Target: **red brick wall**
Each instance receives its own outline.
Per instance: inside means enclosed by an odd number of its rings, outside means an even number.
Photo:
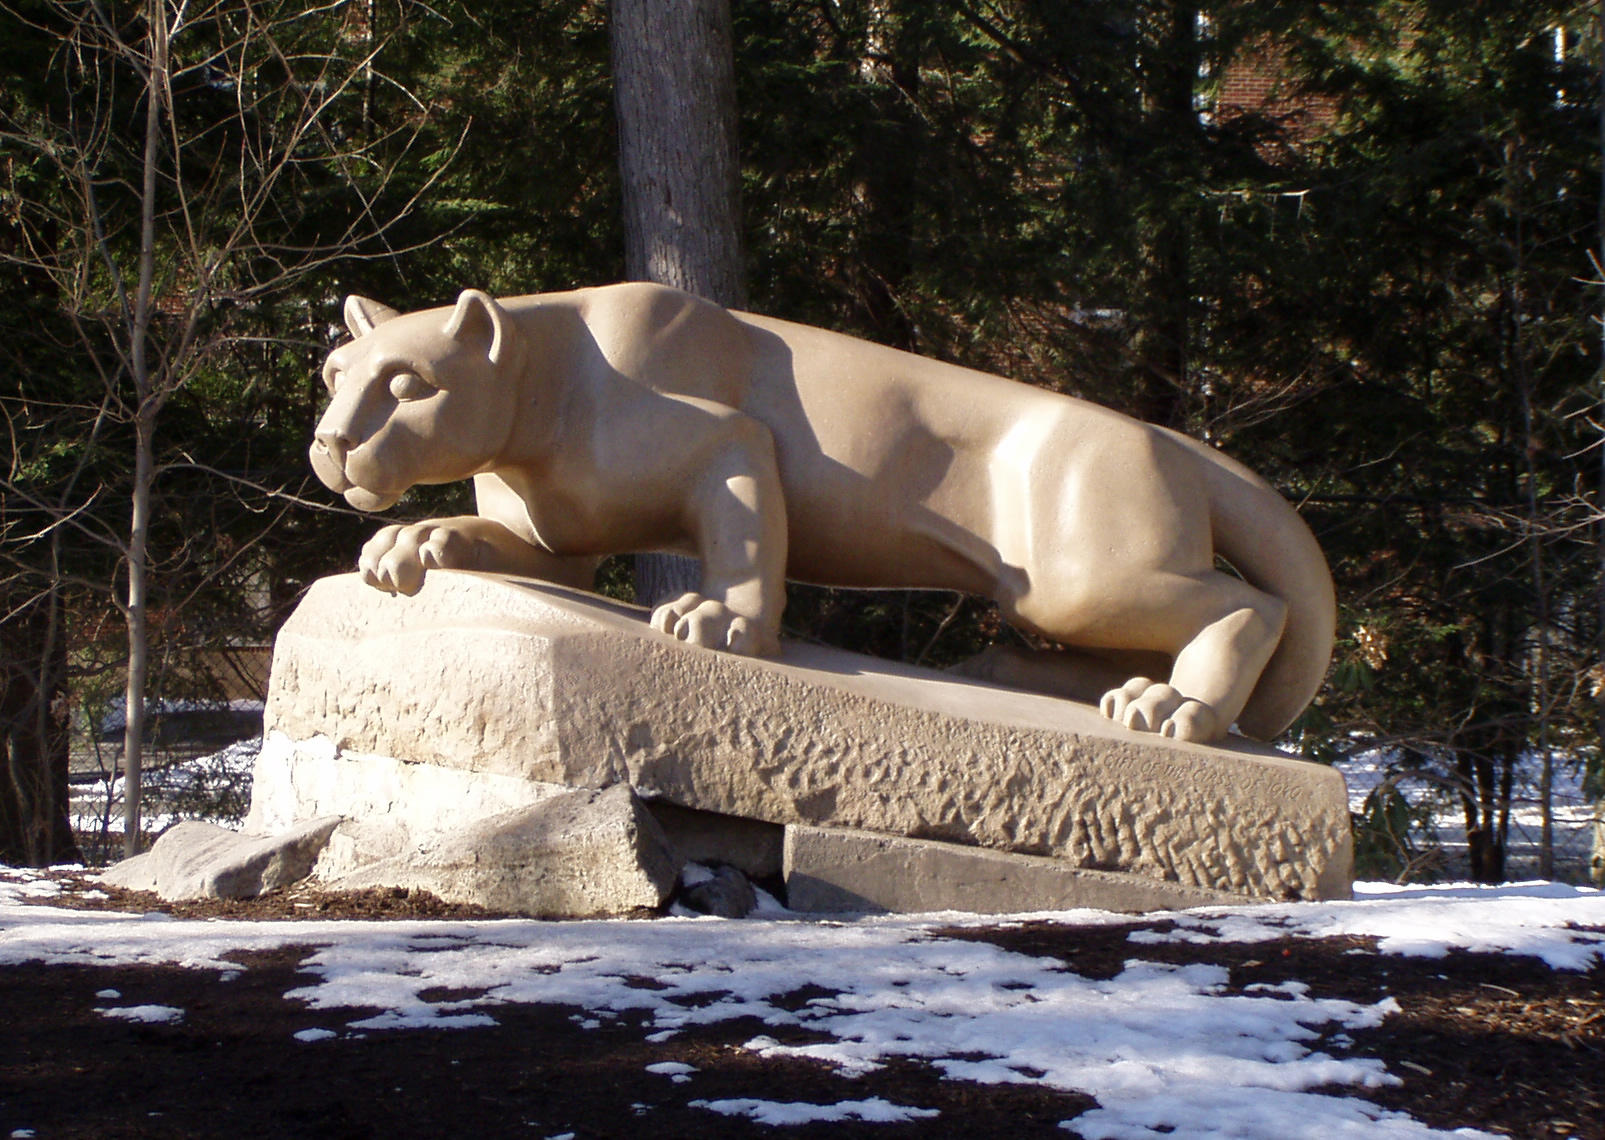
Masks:
[[[1283,50],[1275,44],[1262,43],[1246,48],[1224,68],[1215,108],[1216,120],[1225,121],[1246,113],[1255,113],[1282,124],[1288,133],[1288,141],[1294,145],[1314,139],[1336,123],[1337,103],[1329,97],[1300,93],[1288,74]]]

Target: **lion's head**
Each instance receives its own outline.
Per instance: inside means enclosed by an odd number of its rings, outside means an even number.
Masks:
[[[346,300],[343,316],[354,339],[330,353],[322,376],[333,398],[316,429],[309,457],[319,479],[360,510],[387,510],[411,485],[456,482],[490,468],[511,437],[519,408],[517,385],[504,379],[518,333],[502,306],[483,292],[467,289],[454,306],[404,315],[385,305],[355,295]]]

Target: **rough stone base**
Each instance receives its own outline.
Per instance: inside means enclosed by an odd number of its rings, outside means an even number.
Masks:
[[[948,910],[993,914],[1080,908],[1140,912],[1240,901],[1237,896],[1117,873],[1078,869],[1061,860],[1013,854],[932,841],[790,825],[785,836],[785,878],[788,908],[804,912],[913,913]]]
[[[660,827],[628,787],[617,786],[604,790],[575,790],[530,806],[480,820],[456,831],[431,835],[413,848],[328,882],[335,888],[395,887],[422,888],[445,900],[538,917],[588,917],[662,906],[676,885],[679,870]]]
[[[1345,786],[1339,773],[1246,742],[1216,749],[1123,730],[1084,706],[813,646],[787,644],[780,660],[757,660],[689,647],[649,630],[644,612],[561,587],[491,575],[433,571],[417,598],[390,597],[347,575],[317,582],[277,640],[267,712],[271,743],[258,770],[252,825],[270,831],[319,814],[347,815],[318,873],[340,877],[417,847],[417,836],[451,834],[496,813],[534,807],[567,789],[632,785],[652,803],[693,810],[677,821],[661,808],[675,858],[727,862],[751,874],[772,873],[777,825],[869,832],[1051,859],[1034,879],[1044,896],[1019,895],[1009,908],[1107,904],[1090,883],[1146,882],[1164,907],[1187,891],[1273,899],[1348,897],[1352,854]],[[934,857],[896,856],[938,874]],[[964,908],[988,910],[978,890]],[[723,819],[716,829],[679,825]]]
[[[306,877],[340,819],[325,817],[303,821],[274,836],[237,832],[193,820],[177,824],[160,837],[149,852],[121,861],[104,873],[105,882],[128,889],[154,891],[166,900],[205,898],[244,899]]]

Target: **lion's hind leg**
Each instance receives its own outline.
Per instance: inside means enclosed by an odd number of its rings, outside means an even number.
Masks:
[[[1221,739],[1241,712],[1278,643],[1286,619],[1286,604],[1234,577],[1215,571],[1192,578],[1193,588],[1185,591],[1185,603],[1166,613],[1176,640],[1175,661],[1166,683],[1136,675],[1101,696],[1101,713],[1135,730],[1155,732],[1178,739],[1205,742]]]

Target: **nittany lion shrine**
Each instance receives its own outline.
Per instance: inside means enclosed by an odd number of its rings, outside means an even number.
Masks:
[[[231,839],[185,824],[116,874],[170,894],[249,894],[308,874],[333,885],[423,887],[445,898],[524,914],[602,914],[663,905],[690,860],[784,883],[787,906],[816,911],[1151,909],[1225,900],[1348,897],[1352,857],[1346,791],[1340,774],[1258,745],[1288,727],[1317,692],[1331,655],[1336,607],[1326,560],[1298,514],[1260,478],[1211,447],[1083,401],[800,324],[731,311],[662,285],[627,284],[499,300],[469,289],[450,306],[406,314],[357,296],[345,302],[351,340],[330,354],[323,375],[332,397],[309,453],[318,477],[361,511],[385,511],[412,486],[473,479],[477,514],[382,527],[361,551],[357,573],[317,582],[276,641],[262,755],[245,832]],[[947,589],[983,596],[1046,649],[995,647],[951,672],[936,672],[780,638],[786,580],[845,587]],[[700,561],[699,587],[646,611],[586,592],[604,555],[671,551]]]

